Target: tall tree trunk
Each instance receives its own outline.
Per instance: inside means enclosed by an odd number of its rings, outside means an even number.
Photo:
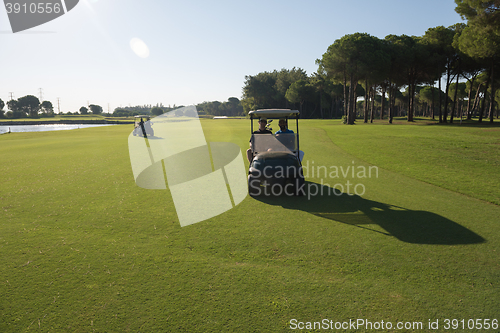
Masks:
[[[434,98],[435,92],[433,88],[435,87],[433,86],[431,86],[431,114],[432,120],[435,120],[434,103]]]
[[[365,87],[364,104],[364,123],[367,123],[368,121],[368,102],[369,104],[368,96],[369,94],[368,81],[369,80],[365,79]]]
[[[414,116],[414,105],[415,85],[417,84],[411,83],[408,88],[409,96],[408,110],[407,121],[409,122],[413,122]]]
[[[472,113],[476,114],[479,107],[480,100],[479,96],[481,87],[482,87],[482,83],[481,82],[478,86],[475,96],[474,101],[471,112],[472,115]]]
[[[397,91],[399,91],[400,90],[396,87],[398,86],[394,86],[393,88],[392,97],[392,102],[391,100],[392,107],[391,122],[391,124],[396,113],[396,106],[395,104]]]
[[[487,92],[490,84],[491,72],[491,68],[489,73],[488,74],[484,89],[484,94],[483,101],[479,114],[479,118],[478,122],[482,122],[484,112],[486,103],[487,96]]]
[[[485,92],[483,99],[482,97],[481,106],[479,112],[479,117],[478,122],[482,122],[484,112],[486,104],[486,95],[487,95]]]
[[[444,123],[447,123],[448,109],[448,103],[449,99],[448,95],[449,93],[449,87],[451,82],[453,78],[451,76],[451,71],[449,68],[447,71],[447,79],[444,99],[445,97],[443,120]]]
[[[330,118],[334,119],[334,108],[336,104],[336,100],[335,100],[332,95],[331,97],[331,101],[330,114]]]
[[[392,101],[394,92],[394,89],[391,82],[389,80],[389,111],[388,109],[389,115],[389,123],[393,124],[392,123],[393,119],[393,105]]]
[[[382,92],[381,107],[380,118],[382,121],[384,116],[385,100],[385,96],[387,87],[385,83],[383,83],[382,86]]]
[[[407,121],[410,121],[411,105],[411,82],[408,86],[408,93],[407,112]]]
[[[493,115],[494,113],[495,99],[496,92],[495,89],[494,70],[494,64],[492,60],[491,69],[491,79],[490,77],[491,85],[490,105],[489,113],[490,123],[493,123],[494,119]]]
[[[458,103],[457,99],[458,91],[458,85],[459,75],[457,71],[456,80],[456,84],[455,88],[454,97],[451,114],[450,119],[450,123],[453,123],[454,115],[457,103]]]
[[[357,115],[357,96],[356,92],[354,92],[353,101],[353,119],[356,119]],[[357,83],[354,84],[356,84],[356,88],[355,91],[357,88]]]
[[[323,106],[322,93],[322,89],[320,89],[319,93],[320,91],[320,118],[323,119],[324,119],[323,114]]]
[[[371,98],[371,106],[370,119],[370,123],[373,123],[375,108],[374,104],[375,100],[375,86],[373,86],[370,88]]]
[[[438,111],[439,119],[439,123],[441,123],[443,122],[442,117],[442,91],[441,82],[441,78],[440,76],[438,85],[439,103],[439,113]]]
[[[412,94],[411,99],[412,97],[412,103],[411,101],[412,107],[411,121],[413,122],[414,120],[416,105],[415,99],[416,91],[416,84],[417,83],[413,84]]]
[[[472,94],[473,86],[476,76],[474,76],[469,80],[470,84],[470,88],[468,94],[467,112],[467,120],[471,120],[471,98]]]
[[[344,109],[344,115],[347,119],[347,114],[348,110],[347,106],[348,102],[347,95],[347,73],[345,72],[344,71],[343,89],[344,101],[343,105]]]
[[[348,116],[348,124],[354,124],[354,98],[356,86],[355,88],[354,72],[350,74],[349,94]]]

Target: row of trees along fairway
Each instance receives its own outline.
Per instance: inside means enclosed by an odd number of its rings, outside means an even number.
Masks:
[[[245,116],[242,105],[239,99],[235,97],[230,97],[227,102],[213,101],[207,101],[197,104],[196,107],[199,115],[216,116]],[[170,111],[184,107],[182,106],[165,106],[160,103],[153,107],[152,105],[122,107],[116,108],[112,115],[115,117],[128,117],[136,115],[150,115],[157,116]]]
[[[17,118],[30,117],[37,118],[41,116],[44,117],[49,117],[54,116],[53,104],[49,101],[43,101],[41,104],[38,98],[32,95],[28,95],[15,100],[14,98],[6,103],[8,108],[10,111],[5,112],[3,109],[5,104],[0,98],[0,118]]]
[[[148,115],[157,116],[180,107],[175,105],[171,106],[165,106],[161,103],[159,103],[154,106],[150,104],[146,105],[128,106],[115,108],[115,109],[111,116],[116,117],[132,117],[138,115]]]
[[[476,114],[481,122],[485,114],[485,110],[489,110],[488,116],[492,123],[497,104],[500,104],[500,96],[496,88],[500,82],[498,73],[500,50],[500,1],[472,0],[455,0],[457,4],[456,10],[463,18],[468,20],[467,24],[459,23],[447,28],[442,26],[428,29],[423,36],[389,35],[382,39],[363,33],[348,34],[334,42],[323,55],[321,59],[317,59],[318,71],[309,77],[301,68],[261,73],[245,77],[242,104],[246,112],[253,109],[276,107],[299,109],[305,118],[329,118],[344,115],[347,124],[353,124],[361,108],[365,122],[372,121],[377,116],[383,119],[386,113],[391,124],[394,116],[406,115],[408,121],[412,121],[417,113],[434,118],[436,112],[440,122],[453,122],[455,116],[465,114],[469,120]],[[362,96],[362,102],[356,102]]]
[[[9,111],[5,112],[3,109],[5,104],[0,98],[0,118],[23,118],[28,117],[32,118],[47,117],[54,117],[55,115],[53,105],[50,101],[44,101],[40,103],[40,101],[36,96],[28,95],[17,99],[12,99],[6,103]],[[87,114],[89,110],[94,114],[101,114],[103,111],[102,107],[98,105],[90,104],[89,109],[85,107],[80,107],[80,114]]]

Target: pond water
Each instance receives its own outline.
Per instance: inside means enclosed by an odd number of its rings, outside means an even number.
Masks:
[[[0,134],[6,133],[10,131],[11,132],[34,132],[49,131],[66,130],[70,130],[82,128],[95,127],[110,126],[114,124],[48,124],[44,125],[0,125]]]

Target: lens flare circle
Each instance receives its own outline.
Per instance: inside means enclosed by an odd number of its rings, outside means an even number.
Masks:
[[[146,58],[149,56],[150,52],[148,47],[141,39],[137,38],[132,38],[130,41],[130,46],[134,53],[138,56],[142,58]]]

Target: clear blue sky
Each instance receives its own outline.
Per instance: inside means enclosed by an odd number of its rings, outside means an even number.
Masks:
[[[76,111],[87,103],[101,105],[106,112],[120,106],[162,103],[166,105],[187,105],[216,100],[225,101],[230,97],[241,98],[245,75],[284,68],[301,67],[310,75],[318,69],[315,63],[335,40],[347,34],[363,32],[382,38],[389,34],[422,36],[429,27],[448,26],[463,21],[454,10],[454,0],[387,0],[383,1],[371,0],[244,1],[136,0],[80,0],[79,4],[65,15],[45,24],[20,33],[12,34],[5,8],[0,8],[0,98],[5,102],[10,99],[10,92],[17,98],[30,94],[37,96],[42,87],[43,99],[53,102],[57,113],[57,98],[60,102],[61,112]],[[147,51],[139,46],[135,53],[130,42],[135,38],[140,39],[147,47]]]

